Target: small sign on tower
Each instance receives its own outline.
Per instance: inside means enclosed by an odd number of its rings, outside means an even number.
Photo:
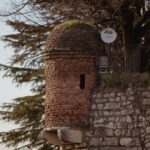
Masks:
[[[102,29],[101,36],[102,41],[108,44],[114,42],[116,40],[117,34],[115,30],[109,27],[107,29],[106,27],[103,31]]]

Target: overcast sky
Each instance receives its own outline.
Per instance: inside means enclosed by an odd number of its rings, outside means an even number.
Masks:
[[[28,86],[24,86],[17,88],[15,84],[14,83],[13,84],[11,79],[2,78],[3,74],[3,72],[0,72],[0,105],[2,105],[4,103],[12,102],[12,99],[19,96],[23,96],[29,94],[30,94],[29,88]],[[5,47],[6,45],[7,44],[0,40],[0,63],[4,64],[8,64],[9,63],[9,59],[11,56],[13,51],[11,47]],[[0,17],[0,38],[4,35],[9,34],[15,32],[10,27],[5,24],[5,22],[7,18]],[[11,1],[16,1],[14,0],[0,0],[0,11],[3,10],[9,10],[11,9],[10,4]],[[0,132],[5,131],[7,131],[15,127],[13,124],[3,123],[5,122],[0,121]],[[14,148],[6,148],[2,145],[0,145],[0,150],[11,150]]]

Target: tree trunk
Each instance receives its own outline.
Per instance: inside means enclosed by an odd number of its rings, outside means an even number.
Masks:
[[[137,47],[138,48],[134,48],[129,51],[127,55],[126,65],[126,69],[127,73],[137,73],[141,72],[141,49]]]

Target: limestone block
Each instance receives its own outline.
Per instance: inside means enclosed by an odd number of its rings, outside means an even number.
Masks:
[[[111,102],[114,102],[115,100],[115,98],[109,98],[110,103]]]
[[[143,104],[146,105],[150,105],[150,99],[143,99]]]
[[[110,96],[111,98],[115,98],[115,93],[112,92],[111,94],[110,92]]]
[[[90,146],[95,146],[100,144],[100,142],[99,138],[92,138],[90,141]]]
[[[95,136],[98,137],[105,137],[106,136],[106,132],[107,132],[105,127],[99,126],[100,127],[96,127],[94,133]]]
[[[101,93],[97,93],[97,98],[101,98],[102,96],[102,94]]]
[[[123,95],[123,93],[117,93],[117,97],[118,95],[119,97]]]
[[[110,115],[109,111],[104,111],[103,115],[104,113],[104,116],[109,116]]]
[[[129,116],[127,116],[126,119],[127,123],[132,123],[132,118]]]
[[[147,127],[146,129],[146,133],[149,134],[150,134],[150,127]]]
[[[121,135],[121,131],[122,130],[118,129],[114,131],[114,133],[116,136],[120,136]]]
[[[98,117],[99,116],[97,111],[93,112],[95,117]],[[91,112],[91,114],[92,114],[92,113]]]
[[[120,123],[121,122],[125,123],[126,121],[126,117],[121,117],[121,119],[120,117],[118,121],[116,120],[118,123],[120,119]],[[116,119],[117,119],[117,118],[116,117]]]
[[[120,141],[120,145],[127,146],[131,145],[132,143],[132,139],[130,138],[121,138]]]
[[[109,110],[112,109],[112,110],[117,109],[121,106],[120,105],[116,103],[105,103],[105,106],[103,108],[104,110],[109,109]]]
[[[132,96],[128,98],[129,101],[133,101],[134,99],[134,97]]]
[[[64,142],[75,143],[82,143],[83,141],[83,132],[80,130],[66,129],[58,129],[58,136],[60,140]]]
[[[108,128],[113,129],[116,127],[113,122],[109,122],[108,125],[106,125]]]
[[[120,97],[116,97],[116,101],[119,102],[120,101]]]
[[[129,105],[133,103],[131,101],[127,101],[127,105]]]
[[[107,129],[107,136],[113,136],[113,130],[111,129]]]
[[[98,123],[103,123],[104,121],[103,117],[102,119],[101,117],[99,120],[98,118]]]
[[[102,110],[101,109],[103,108],[103,104],[99,104],[97,105],[98,109]]]
[[[126,101],[127,99],[125,96],[121,96],[121,99],[122,101]]]
[[[62,142],[58,139],[57,132],[57,131],[50,132],[43,130],[41,133],[42,138],[46,139],[50,144],[60,145],[61,143]]]
[[[96,98],[97,95],[95,94],[94,93],[92,97],[93,99]]]
[[[95,124],[99,124],[100,122],[100,124],[104,122],[104,119],[102,118],[98,119],[100,118],[95,118],[94,123]]]
[[[93,104],[92,106],[92,110],[95,110],[96,108],[96,104]]]
[[[109,94],[107,93],[103,95],[104,98],[108,98],[109,96]]]
[[[105,103],[109,100],[105,98],[101,99],[100,100],[101,103]]]
[[[142,93],[143,97],[148,98],[150,98],[150,92],[149,91],[145,91]]]
[[[147,141],[145,145],[146,148],[150,149],[150,141]]]
[[[118,146],[118,139],[113,137],[108,137],[110,138],[105,138],[103,142],[103,145],[110,146]]]
[[[146,115],[148,115],[149,117],[150,113],[150,110],[148,110],[150,109],[146,110]]]

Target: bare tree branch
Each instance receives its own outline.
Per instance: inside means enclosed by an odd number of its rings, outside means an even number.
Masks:
[[[15,11],[7,14],[0,14],[1,17],[7,17],[15,14],[20,11],[24,8],[27,6],[25,5],[28,5],[31,0],[29,0],[24,4],[22,4],[24,5]]]

